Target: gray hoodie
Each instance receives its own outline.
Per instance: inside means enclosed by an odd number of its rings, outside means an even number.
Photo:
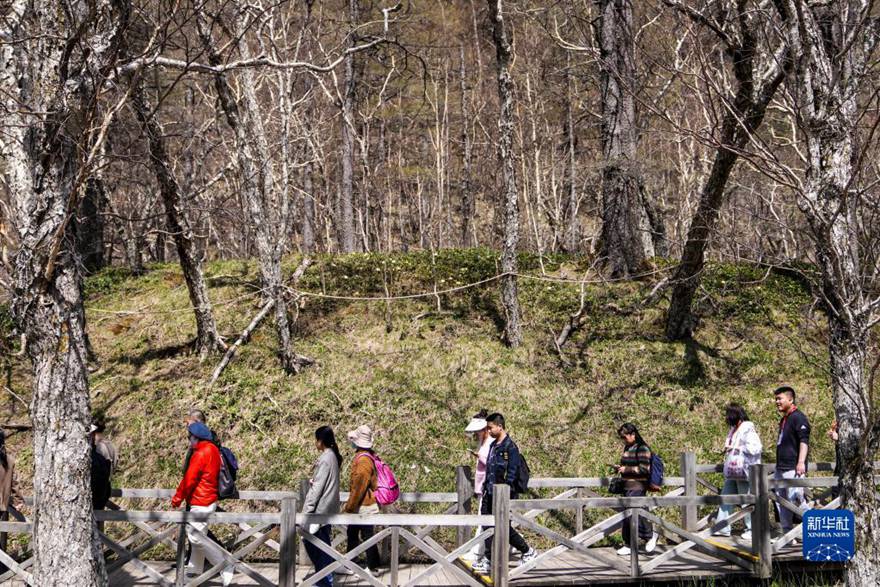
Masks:
[[[311,480],[311,484],[303,505],[302,513],[335,514],[339,512],[339,466],[334,452],[330,449],[325,449],[316,462]]]

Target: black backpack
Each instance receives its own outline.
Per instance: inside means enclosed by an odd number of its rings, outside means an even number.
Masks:
[[[219,473],[218,486],[218,493],[219,499],[237,499],[239,494],[235,484],[237,478],[238,466],[237,459],[232,451],[228,447],[218,446],[221,457],[221,468]]]
[[[512,483],[512,491],[518,494],[524,493],[528,490],[528,486],[530,478],[530,470],[527,462],[524,456],[520,452],[520,462],[517,471],[517,476]]]

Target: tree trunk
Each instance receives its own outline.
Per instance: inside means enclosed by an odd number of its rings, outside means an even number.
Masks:
[[[106,196],[103,181],[100,176],[87,179],[82,201],[77,214],[76,231],[78,253],[84,270],[88,274],[96,272],[104,267],[105,256],[104,219],[104,213],[106,206]]]
[[[302,249],[304,254],[309,255],[315,252],[316,245],[315,228],[315,198],[314,175],[314,163],[310,161],[305,165],[303,172],[303,185],[301,229],[303,242]]]
[[[289,206],[284,196],[276,197],[277,189],[268,142],[255,89],[256,81],[250,69],[239,72],[241,83],[241,103],[237,102],[226,77],[221,74],[214,74],[215,86],[224,115],[234,134],[240,184],[243,191],[259,260],[264,300],[274,299],[275,326],[279,341],[279,358],[285,373],[298,373],[303,367],[312,363],[311,359],[296,354],[292,347],[288,308],[282,278],[281,259],[284,247]],[[221,63],[205,23],[199,20],[199,29],[203,44],[212,66]],[[243,59],[250,58],[250,53],[241,23],[237,22],[238,47]]]
[[[493,27],[493,39],[496,49],[496,63],[500,112],[498,124],[499,128],[498,151],[502,167],[503,187],[503,245],[501,259],[501,269],[505,275],[501,280],[501,298],[505,313],[504,339],[510,347],[517,347],[522,343],[521,312],[518,298],[517,271],[517,246],[519,234],[519,209],[513,150],[514,123],[513,118],[513,84],[509,68],[512,55],[512,49],[504,22],[502,0],[488,0]]]
[[[338,231],[340,243],[340,248],[343,253],[357,252],[356,229],[354,215],[354,135],[354,115],[357,80],[353,52],[344,57],[344,71],[342,113],[340,120],[340,128],[342,145],[341,162],[342,169],[341,192],[338,221]],[[358,0],[349,0],[349,47],[354,47],[357,43],[356,27],[358,20]]]
[[[6,6],[0,26],[0,108],[4,113],[4,128],[0,136],[0,156],[12,200],[12,218],[21,240],[13,264],[12,308],[17,327],[26,337],[25,349],[33,370],[33,394],[30,411],[33,424],[34,462],[33,583],[42,587],[68,586],[97,587],[107,583],[103,557],[92,510],[90,483],[90,449],[87,437],[90,418],[85,321],[74,226],[79,199],[91,169],[81,167],[80,155],[94,147],[101,148],[103,123],[96,102],[97,89],[104,84],[103,73],[113,66],[127,14],[104,2],[34,3],[18,1]]]
[[[757,26],[746,18],[740,18],[744,25],[733,43],[725,49],[733,70],[736,87],[734,94],[726,100],[719,143],[708,179],[702,189],[698,209],[691,223],[681,259],[673,280],[674,285],[666,323],[666,337],[672,341],[690,337],[694,329],[693,299],[702,275],[709,238],[715,230],[725,197],[726,186],[741,151],[762,123],[768,106],[791,66],[789,52],[778,51],[770,58],[765,72],[756,62],[757,40],[751,26]]]
[[[836,4],[807,3],[803,0],[789,0],[777,3],[792,53],[797,56],[790,81],[799,128],[809,157],[803,189],[798,193],[798,205],[808,221],[822,278],[821,289],[829,324],[829,353],[834,406],[839,428],[840,482],[842,507],[854,511],[856,546],[854,558],[846,565],[846,584],[859,587],[880,584],[880,505],[877,500],[872,462],[880,446],[880,424],[872,392],[866,380],[866,354],[872,310],[863,287],[867,280],[861,268],[859,238],[861,193],[856,181],[859,172],[856,146],[861,116],[857,100],[869,79],[866,75],[878,37],[877,22],[863,21],[853,15],[867,17],[868,1],[850,0]]]
[[[724,196],[725,187],[738,157],[735,152],[725,147],[720,147],[716,153],[709,177],[702,190],[699,205],[688,232],[688,237],[675,275],[670,305],[667,314],[666,335],[671,341],[690,337],[694,324],[692,308],[693,300],[705,262],[705,252],[708,245],[708,238],[716,226]],[[721,140],[723,145],[730,145],[733,137],[727,135],[729,126],[738,124],[732,113],[728,113],[725,118]]]
[[[462,149],[461,212],[461,239],[462,247],[468,248],[474,246],[475,214],[475,204],[472,181],[472,169],[473,147],[470,134],[470,110],[467,95],[464,45],[460,45],[460,104],[462,120],[462,129],[461,133]]]
[[[647,218],[639,193],[640,182],[636,158],[637,131],[635,116],[635,74],[632,0],[599,0],[600,10],[599,26],[602,106],[602,141],[604,164],[602,172],[602,213],[601,256],[614,277],[638,274],[645,268],[647,259],[654,255],[647,227]]]
[[[564,218],[564,229],[563,248],[565,252],[572,254],[577,252],[579,247],[579,228],[577,218],[578,207],[577,190],[576,141],[574,122],[574,95],[571,68],[570,53],[567,57],[566,78],[566,127],[565,125],[567,144],[567,183],[565,193],[565,201],[563,206]]]
[[[197,353],[204,358],[208,353],[226,348],[217,330],[213,315],[202,268],[202,258],[187,217],[179,184],[173,174],[162,129],[150,107],[143,86],[138,86],[132,93],[131,102],[147,140],[152,165],[164,206],[167,228],[173,236],[179,261],[187,287],[196,320],[197,331],[195,346]],[[139,258],[140,252],[139,248],[133,253]]]

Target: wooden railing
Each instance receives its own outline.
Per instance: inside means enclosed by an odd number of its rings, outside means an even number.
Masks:
[[[229,565],[261,585],[277,585],[244,560],[263,546],[278,552],[279,575],[277,586],[290,587],[296,584],[295,569],[305,555],[297,546],[309,542],[334,559],[329,566],[298,584],[304,587],[313,585],[326,575],[344,567],[371,586],[384,586],[354,561],[371,546],[390,541],[388,586],[398,587],[402,541],[433,562],[405,585],[416,585],[442,569],[465,585],[481,587],[481,583],[455,561],[479,542],[493,535],[492,577],[496,586],[503,587],[564,553],[576,553],[586,566],[599,563],[635,580],[655,571],[658,567],[692,549],[761,579],[771,576],[772,558],[800,533],[800,525],[773,542],[769,529],[773,503],[801,514],[801,509],[770,491],[779,487],[831,488],[838,483],[836,477],[815,477],[786,480],[772,480],[773,465],[755,465],[750,472],[750,494],[725,496],[704,475],[721,472],[720,465],[698,465],[692,452],[681,457],[681,476],[668,476],[664,495],[643,497],[610,497],[599,492],[608,486],[609,478],[535,478],[530,484],[530,493],[551,490],[562,490],[552,497],[511,500],[508,486],[497,485],[491,515],[471,514],[473,488],[468,467],[457,468],[455,493],[419,492],[401,494],[400,503],[446,505],[442,513],[403,513],[314,515],[296,512],[307,488],[307,481],[295,491],[240,491],[239,502],[269,502],[281,505],[272,511],[196,513],[181,511],[123,510],[117,503],[119,499],[169,500],[174,491],[162,489],[114,489],[110,510],[94,512],[101,526],[100,537],[111,555],[107,564],[109,574],[129,563],[159,585],[192,586],[203,584]],[[187,578],[184,573],[185,525],[189,521],[236,525],[241,532],[224,547],[201,536],[207,550],[221,561],[196,578]],[[369,525],[382,527],[373,537],[350,552],[340,553],[341,535],[328,546],[308,531],[311,524],[340,526]],[[511,570],[509,563],[509,523],[555,544],[530,562]],[[752,541],[748,551],[727,548],[712,541],[710,534],[747,516],[752,515]],[[637,527],[641,517],[647,519],[665,536],[670,548],[644,561],[639,559]],[[600,561],[593,546],[625,525],[630,524],[630,559],[604,557]],[[177,572],[173,583],[139,557],[162,543],[176,553]],[[542,513],[574,509],[574,534],[569,536],[538,521]],[[16,577],[34,585],[30,570],[33,558],[19,562],[0,550],[0,560],[10,569],[0,577],[0,582]],[[711,514],[699,519],[699,508],[737,505],[743,508],[721,523],[712,523]],[[0,523],[0,532],[31,533],[31,523],[13,507],[11,512],[16,521]],[[112,538],[103,529],[104,524],[132,524],[136,532],[124,538]],[[456,530],[452,546],[443,544],[431,534],[442,527]],[[614,513],[584,528],[585,513],[612,509]],[[655,508],[679,512],[679,521],[665,520]],[[810,464],[810,471],[833,471],[833,463]],[[839,498],[823,506],[827,509],[839,507]],[[279,540],[271,539],[277,526]],[[476,536],[472,528],[482,528]]]

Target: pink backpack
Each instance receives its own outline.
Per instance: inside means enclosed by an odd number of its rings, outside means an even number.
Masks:
[[[400,492],[397,480],[391,468],[373,453],[366,452],[362,454],[371,459],[377,472],[377,488],[374,492],[374,496],[378,504],[383,505],[388,505],[394,502],[399,498]]]

